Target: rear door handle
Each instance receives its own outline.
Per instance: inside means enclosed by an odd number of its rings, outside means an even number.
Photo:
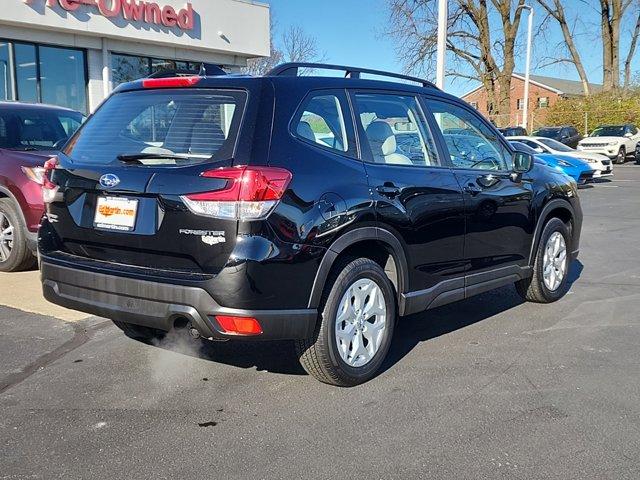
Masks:
[[[395,185],[386,183],[387,184],[377,186],[376,189],[377,192],[382,195],[390,198],[394,198],[400,194],[400,188],[396,187]]]

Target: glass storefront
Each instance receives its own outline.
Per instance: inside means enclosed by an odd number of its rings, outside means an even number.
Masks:
[[[86,54],[84,50],[21,42],[0,41],[0,100],[14,100],[26,102],[38,102],[52,104],[70,108],[84,113],[88,112],[87,96]]]
[[[14,98],[13,89],[12,75],[11,73],[13,69],[12,66],[10,46],[9,42],[4,42],[0,41],[0,100],[6,100]]]
[[[153,73],[164,70],[190,70],[197,74],[201,65],[193,62],[170,60],[114,53],[111,53],[112,82],[114,87],[122,83],[131,81],[146,77]]]

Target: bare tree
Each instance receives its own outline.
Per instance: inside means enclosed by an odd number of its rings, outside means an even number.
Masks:
[[[324,61],[326,57],[324,53],[320,52],[315,38],[307,33],[300,26],[291,26],[282,34],[282,60],[285,62],[307,62],[320,63]],[[302,73],[309,73],[308,68]]]
[[[586,71],[582,62],[581,56],[574,41],[574,32],[570,29],[568,20],[561,0],[536,0],[552,19],[554,19],[560,27],[563,36],[564,42],[569,52],[570,57],[569,61],[574,64],[582,84],[584,94],[589,96],[590,92],[589,82]],[[558,59],[556,56],[556,62],[561,61],[565,61],[565,59]]]
[[[622,21],[625,11],[631,3],[632,0],[600,0],[600,18],[603,48],[603,87],[605,91],[615,89],[620,86],[620,34]]]
[[[312,36],[306,33],[301,27],[295,26],[291,26],[275,41],[273,32],[276,30],[272,27],[271,44],[271,56],[258,58],[249,60],[245,72],[252,75],[263,75],[277,65],[284,62],[314,62],[316,63],[324,61],[325,56],[318,48],[316,39]],[[311,69],[303,69],[303,73],[310,73]]]
[[[515,67],[515,43],[521,20],[523,0],[450,0],[448,23],[447,50],[454,56],[454,68],[446,73],[450,76],[480,81],[487,92],[491,114],[499,114],[510,113],[510,90],[512,74]],[[389,4],[389,33],[396,39],[397,45],[396,52],[406,71],[433,74],[437,42],[437,0],[387,0]],[[489,18],[495,16],[501,20],[493,25]]]
[[[637,46],[638,40],[640,36],[640,0],[637,3],[637,20],[632,34],[629,48],[627,56],[624,65],[624,88],[630,88],[632,83],[631,64],[634,57]]]

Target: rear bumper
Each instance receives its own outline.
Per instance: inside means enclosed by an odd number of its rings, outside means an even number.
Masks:
[[[262,340],[303,339],[313,336],[318,312],[314,309],[292,310],[248,310],[222,307],[202,288],[142,280],[81,270],[59,265],[45,257],[41,257],[40,269],[44,296],[50,302],[69,308],[118,321],[147,326],[167,331],[171,329],[177,319],[187,319],[205,338],[224,339],[247,339]],[[215,319],[215,315],[227,315],[257,318],[264,332],[254,336],[241,336],[225,333]]]

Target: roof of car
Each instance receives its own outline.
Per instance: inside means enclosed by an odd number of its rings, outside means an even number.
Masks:
[[[194,86],[207,86],[212,87],[230,85],[249,85],[254,82],[269,81],[275,84],[284,84],[304,89],[333,88],[359,88],[406,91],[418,94],[423,93],[434,93],[438,95],[460,101],[459,97],[448,94],[439,89],[429,81],[407,75],[349,66],[309,63],[288,63],[277,66],[265,75],[257,76],[232,74],[220,75],[206,75]],[[117,87],[117,92],[143,89],[146,78],[122,84]],[[324,76],[317,73],[324,70],[345,72],[343,76]],[[170,73],[157,78],[158,81],[166,80]],[[362,74],[375,76],[377,78],[361,78]]]
[[[77,113],[82,113],[75,110],[65,107],[47,104],[39,103],[24,102],[14,101],[0,101],[0,108],[18,108],[22,109],[45,110],[50,110],[65,111]]]

